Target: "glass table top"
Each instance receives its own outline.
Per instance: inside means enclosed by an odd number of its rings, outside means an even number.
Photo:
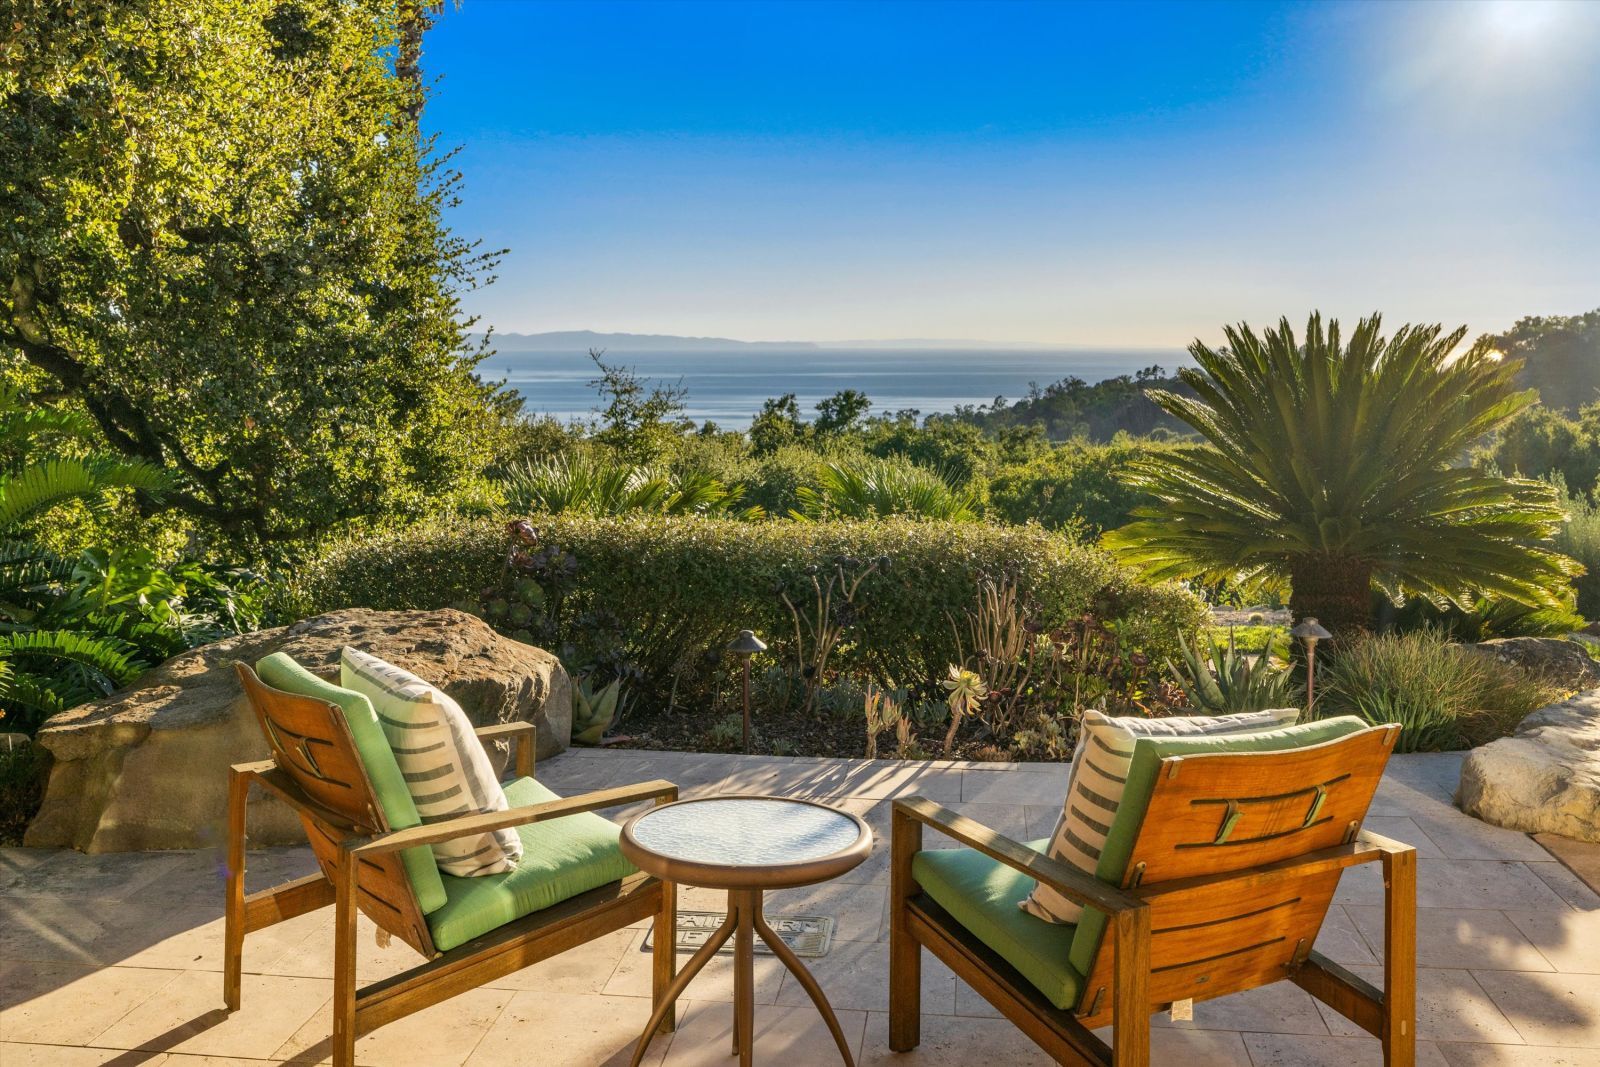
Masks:
[[[776,798],[708,798],[679,802],[641,816],[631,826],[632,839],[652,853],[693,863],[724,865],[732,867],[771,866],[801,863],[831,857],[855,845],[861,832],[857,822],[845,814],[813,804]]]

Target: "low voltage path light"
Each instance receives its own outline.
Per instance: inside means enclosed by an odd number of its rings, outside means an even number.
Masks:
[[[1331,638],[1331,633],[1321,626],[1315,617],[1305,617],[1301,622],[1291,629],[1290,635],[1304,642],[1307,653],[1307,711],[1311,710],[1314,703],[1314,663],[1315,647],[1318,641]]]
[[[745,754],[750,754],[751,715],[750,704],[751,688],[750,677],[752,656],[763,651],[768,647],[750,629],[740,630],[736,637],[727,647],[728,651],[740,657],[742,661],[743,719],[743,747]]]

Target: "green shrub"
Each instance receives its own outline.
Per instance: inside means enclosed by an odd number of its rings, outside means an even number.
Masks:
[[[1036,526],[1016,527],[889,520],[869,522],[761,523],[660,516],[601,519],[566,515],[535,518],[542,554],[557,548],[575,561],[562,582],[558,655],[607,626],[619,627],[623,661],[636,673],[648,704],[658,707],[706,693],[716,682],[720,650],[740,628],[752,628],[772,645],[767,662],[792,665],[803,655],[783,593],[807,611],[811,576],[847,562],[888,560],[863,582],[830,669],[896,684],[928,684],[961,658],[951,621],[974,602],[979,581],[986,575],[1012,574],[1038,604],[1040,624],[1054,627],[1088,614],[1113,623],[1126,647],[1143,649],[1153,663],[1177,654],[1178,633],[1193,631],[1204,618],[1199,599],[1175,585],[1153,586],[1139,582],[1096,548],[1078,545]],[[298,578],[296,611],[307,614],[351,606],[414,610],[476,602],[486,587],[504,589],[508,546],[503,528],[496,522],[471,521],[349,541],[308,566]]]
[[[1453,645],[1439,630],[1421,630],[1404,634],[1369,635],[1355,639],[1326,659],[1319,677],[1315,709],[1320,716],[1355,714],[1374,723],[1397,722],[1403,725],[1397,751],[1447,751],[1484,743],[1506,734],[1520,719],[1562,695],[1560,689],[1542,677]]]
[[[1181,661],[1168,667],[1178,678],[1192,707],[1208,715],[1220,715],[1301,705],[1304,693],[1294,682],[1291,670],[1272,663],[1269,651],[1260,651],[1253,657],[1239,650],[1231,640],[1227,643],[1199,640],[1192,649],[1187,642],[1180,646]]]
[[[1567,509],[1568,519],[1554,539],[1558,550],[1576,559],[1586,567],[1586,573],[1574,579],[1577,609],[1580,614],[1592,619],[1600,619],[1600,511],[1589,498],[1582,496],[1574,497],[1563,494],[1563,502]]]
[[[828,518],[869,519],[903,516],[954,522],[976,522],[977,497],[971,490],[958,488],[940,472],[918,466],[903,458],[875,459],[823,465],[814,484],[797,489],[800,506],[791,517],[813,520]]]

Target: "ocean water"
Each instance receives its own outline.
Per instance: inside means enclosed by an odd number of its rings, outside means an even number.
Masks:
[[[806,350],[618,351],[606,353],[605,361],[630,367],[650,384],[679,385],[686,391],[686,414],[698,422],[709,420],[725,428],[745,428],[767,399],[795,392],[802,411],[809,416],[818,400],[850,387],[870,397],[874,413],[912,409],[924,414],[952,412],[958,405],[987,404],[1002,396],[1012,401],[1025,395],[1032,382],[1043,388],[1068,376],[1094,382],[1158,365],[1169,371],[1192,363],[1182,350],[846,349],[827,348]],[[598,404],[595,367],[584,351],[511,351],[501,351],[480,365],[485,378],[502,379],[522,395],[526,412],[566,419],[590,417]]]

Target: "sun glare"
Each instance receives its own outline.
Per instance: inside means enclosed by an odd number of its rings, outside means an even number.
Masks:
[[[1535,40],[1557,29],[1563,9],[1567,6],[1567,0],[1492,0],[1484,4],[1483,20],[1486,27],[1500,43],[1513,44]]]

